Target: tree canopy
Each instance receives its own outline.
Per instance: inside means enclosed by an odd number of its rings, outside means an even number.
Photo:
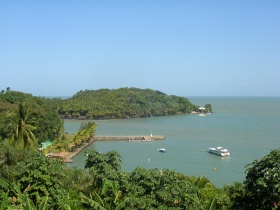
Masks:
[[[26,106],[22,103],[20,103],[18,108],[17,113],[15,113],[9,114],[10,118],[10,121],[12,129],[14,129],[12,137],[10,139],[11,144],[14,146],[19,146],[20,148],[33,147],[33,146],[37,145],[37,140],[33,133],[34,130],[36,130],[35,123],[36,123],[33,118],[34,113],[30,110],[28,106]],[[36,118],[35,115],[34,118]]]
[[[32,96],[31,94],[24,93],[16,91],[8,91],[0,93],[0,141],[6,139],[12,138],[12,136],[16,137],[16,126],[18,126],[18,134],[23,134],[27,137],[26,135],[28,131],[30,138],[31,136],[30,130],[34,136],[35,136],[39,143],[46,140],[53,140],[58,137],[58,133],[61,133],[63,130],[63,123],[57,111],[54,107],[50,106],[51,104],[49,100],[45,98]]]
[[[148,117],[153,116],[175,115],[177,114],[188,113],[198,110],[198,106],[194,105],[186,98],[172,95],[168,95],[159,91],[149,89],[129,88],[121,88],[117,89],[82,90],[76,93],[73,97],[63,100],[54,99],[54,107],[57,107],[60,115],[65,118],[94,119],[124,118]]]
[[[256,160],[246,166],[247,170],[246,171],[246,176],[244,184],[245,186],[245,190],[248,192],[246,198],[247,207],[251,209],[270,209],[273,207],[280,205],[280,149],[276,150],[272,150],[270,153],[259,160]]]

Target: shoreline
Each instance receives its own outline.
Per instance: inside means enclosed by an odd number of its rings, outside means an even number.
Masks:
[[[88,142],[84,143],[81,147],[77,148],[76,149],[75,151],[71,152],[64,151],[64,152],[55,153],[50,157],[55,158],[59,158],[63,160],[63,162],[68,163],[73,163],[72,157],[73,158],[83,150],[95,141],[94,137],[93,139],[92,137]]]
[[[73,163],[72,157],[73,158],[87,147],[93,143],[95,141],[121,141],[125,140],[131,142],[137,142],[139,141],[144,142],[148,142],[156,140],[162,140],[166,138],[163,136],[93,136],[89,141],[84,143],[81,147],[75,149],[75,151],[71,152],[64,151],[64,152],[55,153],[48,157],[53,158],[58,158],[62,160],[63,162],[68,163]]]

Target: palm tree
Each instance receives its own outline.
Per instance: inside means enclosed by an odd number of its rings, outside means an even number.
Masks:
[[[197,178],[194,183],[195,185],[196,186],[200,189],[207,187],[212,187],[213,185],[206,177],[202,176],[201,176]]]
[[[37,140],[33,133],[33,131],[37,128],[33,125],[36,123],[32,120],[34,119],[34,114],[29,108],[29,106],[25,106],[24,104],[20,103],[19,105],[18,112],[16,113],[11,113],[10,115],[12,119],[11,120],[11,124],[14,130],[14,131],[11,137],[11,143],[13,146],[17,146],[22,149],[26,148],[27,147],[33,147],[37,144]]]
[[[199,176],[201,177],[190,177],[189,179],[190,183],[198,189],[202,189],[206,187],[212,187],[214,186],[210,181],[209,179],[203,176]]]
[[[191,197],[194,207],[196,207],[198,209],[203,209],[205,204],[205,200],[203,197],[203,190],[209,187],[214,187],[214,186],[210,181],[210,180],[203,176],[199,176],[201,177],[190,177],[189,181],[190,181],[191,186],[194,190],[194,194],[193,197],[187,194],[187,197]],[[211,203],[209,207],[209,209],[211,209],[215,208],[216,202],[217,199],[213,197]]]

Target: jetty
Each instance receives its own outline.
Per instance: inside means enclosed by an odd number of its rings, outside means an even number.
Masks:
[[[138,142],[151,142],[157,140],[164,140],[165,138],[164,136],[158,135],[154,135],[150,134],[152,135],[139,135],[133,136],[135,135],[127,136],[95,136],[92,138],[87,142],[85,142],[73,151],[65,152],[67,151],[56,153],[51,153],[47,154],[48,157],[53,158],[58,158],[67,163],[71,163],[73,162],[72,159],[73,158],[84,149],[89,146],[89,145],[95,141],[119,141]]]
[[[136,136],[132,135],[134,136],[94,136],[94,140],[97,141],[113,141],[117,140],[122,141],[137,142],[141,141],[142,142],[148,142],[158,140],[163,140],[166,138],[163,136],[158,135],[152,136],[140,135]]]

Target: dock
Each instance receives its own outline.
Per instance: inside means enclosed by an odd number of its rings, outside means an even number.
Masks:
[[[74,151],[70,152],[61,152],[53,154],[48,154],[48,157],[51,158],[56,158],[60,159],[64,162],[68,163],[72,163],[73,162],[72,159],[74,157],[84,149],[94,142],[95,141],[119,141],[138,142],[152,142],[156,140],[164,140],[165,138],[164,136],[156,135],[135,135],[137,136],[132,135],[130,136],[95,136],[88,142],[86,142]]]
[[[94,140],[97,141],[114,141],[116,140],[121,141],[138,142],[149,142],[157,140],[163,140],[166,138],[163,136],[158,135],[152,136],[138,135],[140,136],[94,136]]]

